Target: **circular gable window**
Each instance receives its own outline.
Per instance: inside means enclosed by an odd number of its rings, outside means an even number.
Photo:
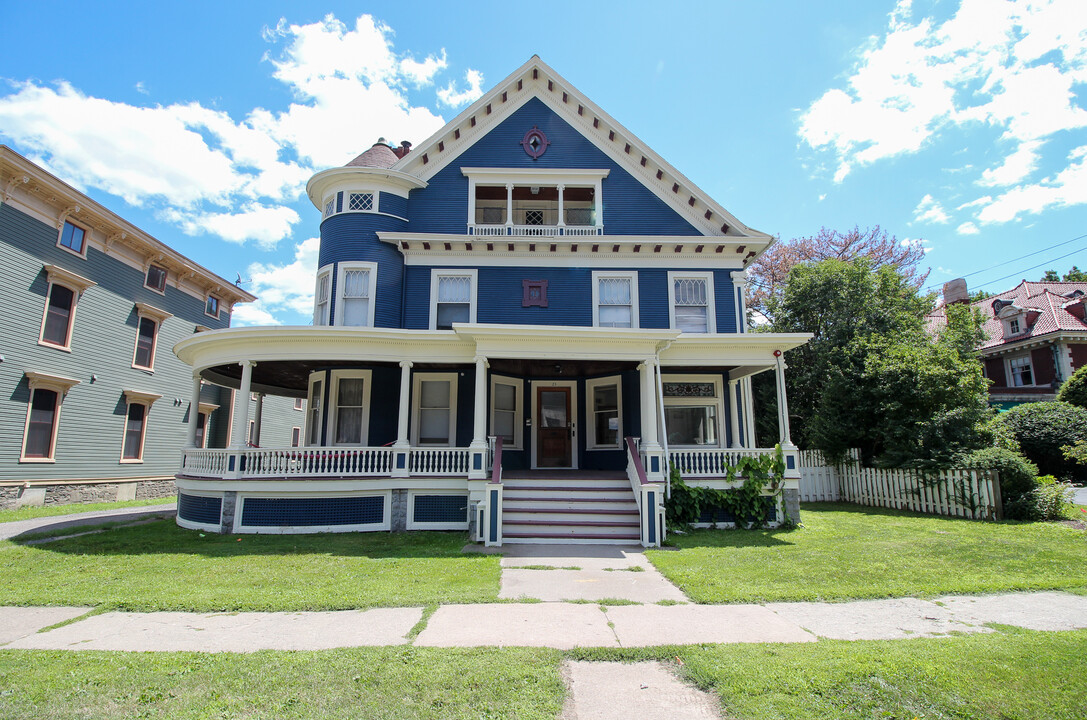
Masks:
[[[521,143],[526,153],[535,160],[543,155],[547,147],[550,143],[543,132],[535,126],[526,133]]]

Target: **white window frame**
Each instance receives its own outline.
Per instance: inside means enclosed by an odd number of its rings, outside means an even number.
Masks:
[[[316,326],[328,326],[330,323],[330,313],[333,302],[332,293],[332,287],[333,279],[332,274],[333,264],[329,264],[320,268],[316,276],[313,323]],[[323,277],[327,277],[328,283],[328,297],[323,311],[320,304],[320,295],[321,281]]]
[[[27,408],[22,441],[21,445],[19,463],[25,463],[50,464],[55,462],[62,406],[67,394],[72,387],[81,381],[75,379],[36,372],[26,371],[24,375],[28,378],[29,395],[27,401]],[[55,392],[57,396],[57,401],[54,412],[53,425],[50,440],[50,454],[46,457],[26,457],[26,450],[33,403],[34,394],[39,389]]]
[[[145,446],[149,428],[150,411],[154,402],[163,396],[159,394],[128,390],[124,390],[126,403],[119,463],[124,464],[142,464],[144,460]],[[127,439],[130,409],[134,405],[140,405],[144,406],[143,426],[141,432],[139,450],[136,458],[125,458],[125,446]],[[205,439],[207,433],[205,426]]]
[[[721,375],[662,375],[661,380],[663,390],[663,384],[672,382],[683,383],[712,383],[714,387],[715,398],[701,398],[663,397],[663,407],[674,406],[711,405],[716,406],[717,443],[713,445],[703,444],[682,445],[668,441],[669,448],[697,449],[725,447],[726,438],[725,423],[725,398],[724,387]],[[661,420],[663,437],[668,438],[668,432],[666,424],[666,413],[663,412]]]
[[[131,364],[132,368],[149,372],[153,372],[157,353],[159,336],[164,322],[167,318],[172,317],[172,314],[144,303],[135,303],[137,314],[136,334]],[[136,358],[139,347],[139,330],[141,322],[144,318],[151,320],[154,326],[149,364],[145,366],[137,364]]]
[[[83,293],[86,289],[98,285],[95,282],[53,265],[44,265],[47,278],[47,285],[38,342],[39,345],[71,352],[71,340],[74,330],[76,310]],[[54,285],[61,285],[74,293],[69,316],[67,331],[64,344],[58,345],[47,341],[44,337],[44,332],[50,306],[51,293]]]
[[[592,295],[593,327],[600,327],[599,310],[600,306],[599,289],[599,280],[606,278],[620,278],[629,280],[631,288],[631,329],[640,328],[638,286],[638,271],[592,271]]]
[[[213,412],[219,408],[219,405],[201,402],[198,406],[198,415],[204,416],[204,429],[200,447],[207,448],[208,438],[211,420]]]
[[[332,195],[324,200],[322,220],[336,214],[336,208],[338,197],[338,193],[332,193]]]
[[[477,320],[477,307],[478,273],[476,269],[436,268],[431,271],[429,329],[437,330],[437,299],[439,279],[443,277],[470,277],[469,323],[474,324]]]
[[[325,412],[328,416],[328,436],[330,446],[351,447],[367,447],[369,442],[368,431],[368,425],[371,408],[372,370],[331,370],[329,374],[329,401]],[[342,379],[364,379],[364,388],[362,402],[363,407],[360,438],[360,444],[337,443],[335,439],[337,430],[337,411],[339,407],[337,403],[338,387]]]
[[[668,301],[670,329],[677,329],[676,319],[675,292],[675,280],[688,278],[695,279],[702,279],[706,281],[707,299],[707,330],[705,334],[716,334],[716,328],[715,295],[713,271],[668,271]]]
[[[524,406],[523,395],[524,383],[521,379],[512,377],[492,374],[490,388],[490,423],[491,435],[497,435],[495,419],[496,414],[495,397],[495,387],[500,384],[515,387],[515,407],[513,420],[514,436],[513,442],[508,445],[504,443],[504,448],[518,450],[522,449],[524,432]]]
[[[90,239],[90,228],[86,226],[72,221],[65,216],[59,228],[57,237],[56,246],[60,249],[75,256],[85,260],[87,259],[87,251]],[[81,251],[78,252],[63,244],[62,241],[64,230],[66,225],[70,225],[83,231],[83,241]]]
[[[458,373],[441,373],[417,372],[412,374],[411,416],[412,420],[411,433],[411,445],[418,447],[456,447],[456,437],[458,398]],[[420,439],[421,411],[421,384],[425,381],[448,381],[450,390],[449,427],[447,443],[422,443]]]
[[[327,389],[328,377],[327,371],[318,371],[310,374],[307,389],[307,398],[305,416],[303,440],[303,447],[321,447],[321,433],[324,423],[324,418],[326,411],[324,396]],[[320,395],[314,398],[314,385],[318,382],[322,383]],[[310,439],[316,429],[317,434],[316,443],[312,443]],[[317,414],[316,419],[312,416],[315,410]]]
[[[205,303],[204,314],[215,319],[219,319],[222,311],[222,300],[219,296],[209,293],[205,298]],[[216,300],[216,312],[213,314],[207,311],[208,304],[211,299]]]
[[[342,326],[344,299],[345,276],[348,270],[366,270],[369,275],[367,284],[368,290],[368,309],[366,321],[364,325],[352,327],[374,327],[376,297],[377,263],[371,262],[341,262],[337,265],[336,284],[335,313],[335,322],[336,326]]]
[[[294,448],[301,447],[303,438],[301,426],[292,426],[291,431],[291,447]]]
[[[586,379],[586,399],[585,406],[586,418],[583,426],[586,430],[586,447],[587,451],[598,450],[613,450],[622,448],[623,436],[623,427],[622,380],[620,375],[615,375],[598,378]],[[594,392],[597,387],[605,387],[612,385],[616,386],[618,428],[615,444],[606,444],[598,442],[596,437]]]
[[[344,208],[341,212],[366,213],[377,213],[378,209],[379,195],[378,191],[372,190],[349,190],[345,191]],[[350,209],[351,197],[355,195],[372,195],[371,208],[368,210]]]
[[[1037,379],[1033,365],[1032,354],[1028,354],[1011,356],[1005,358],[1005,371],[1011,387],[1033,387],[1037,386]],[[1016,365],[1021,365],[1025,362],[1030,371],[1031,379],[1031,384],[1017,383],[1017,376],[1015,373]]]

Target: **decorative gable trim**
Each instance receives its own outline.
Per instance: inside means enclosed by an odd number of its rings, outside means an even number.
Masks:
[[[583,95],[536,55],[397,163],[393,169],[427,181],[532,98],[537,98],[661,199],[678,214],[706,236],[730,235],[765,240],[767,248],[773,241],[772,236],[747,227],[629,131]]]

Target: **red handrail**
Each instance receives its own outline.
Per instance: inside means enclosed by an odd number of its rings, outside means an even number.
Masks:
[[[644,468],[633,437],[627,436],[625,439],[629,455],[636,467],[639,481],[641,485],[649,484]]]
[[[502,456],[503,438],[499,436],[495,438],[495,447],[493,460],[492,464],[491,483],[501,483],[501,468]]]

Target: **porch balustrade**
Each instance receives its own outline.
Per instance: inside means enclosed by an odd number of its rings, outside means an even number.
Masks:
[[[299,447],[295,448],[214,449],[185,449],[180,473],[192,477],[245,479],[272,478],[354,477],[391,477],[394,470],[396,450],[391,447]],[[410,476],[467,476],[471,462],[468,448],[424,448],[412,447],[407,450],[407,467]]]
[[[669,453],[669,459],[672,465],[678,468],[683,478],[714,477],[726,477],[728,466],[735,466],[742,457],[755,457],[774,454],[775,449],[731,449],[707,448],[705,449],[671,449]]]
[[[479,225],[473,224],[468,226],[468,234],[481,237],[510,236],[535,237],[582,236],[592,236],[603,235],[603,226],[576,226],[568,225],[564,226],[548,225]]]

